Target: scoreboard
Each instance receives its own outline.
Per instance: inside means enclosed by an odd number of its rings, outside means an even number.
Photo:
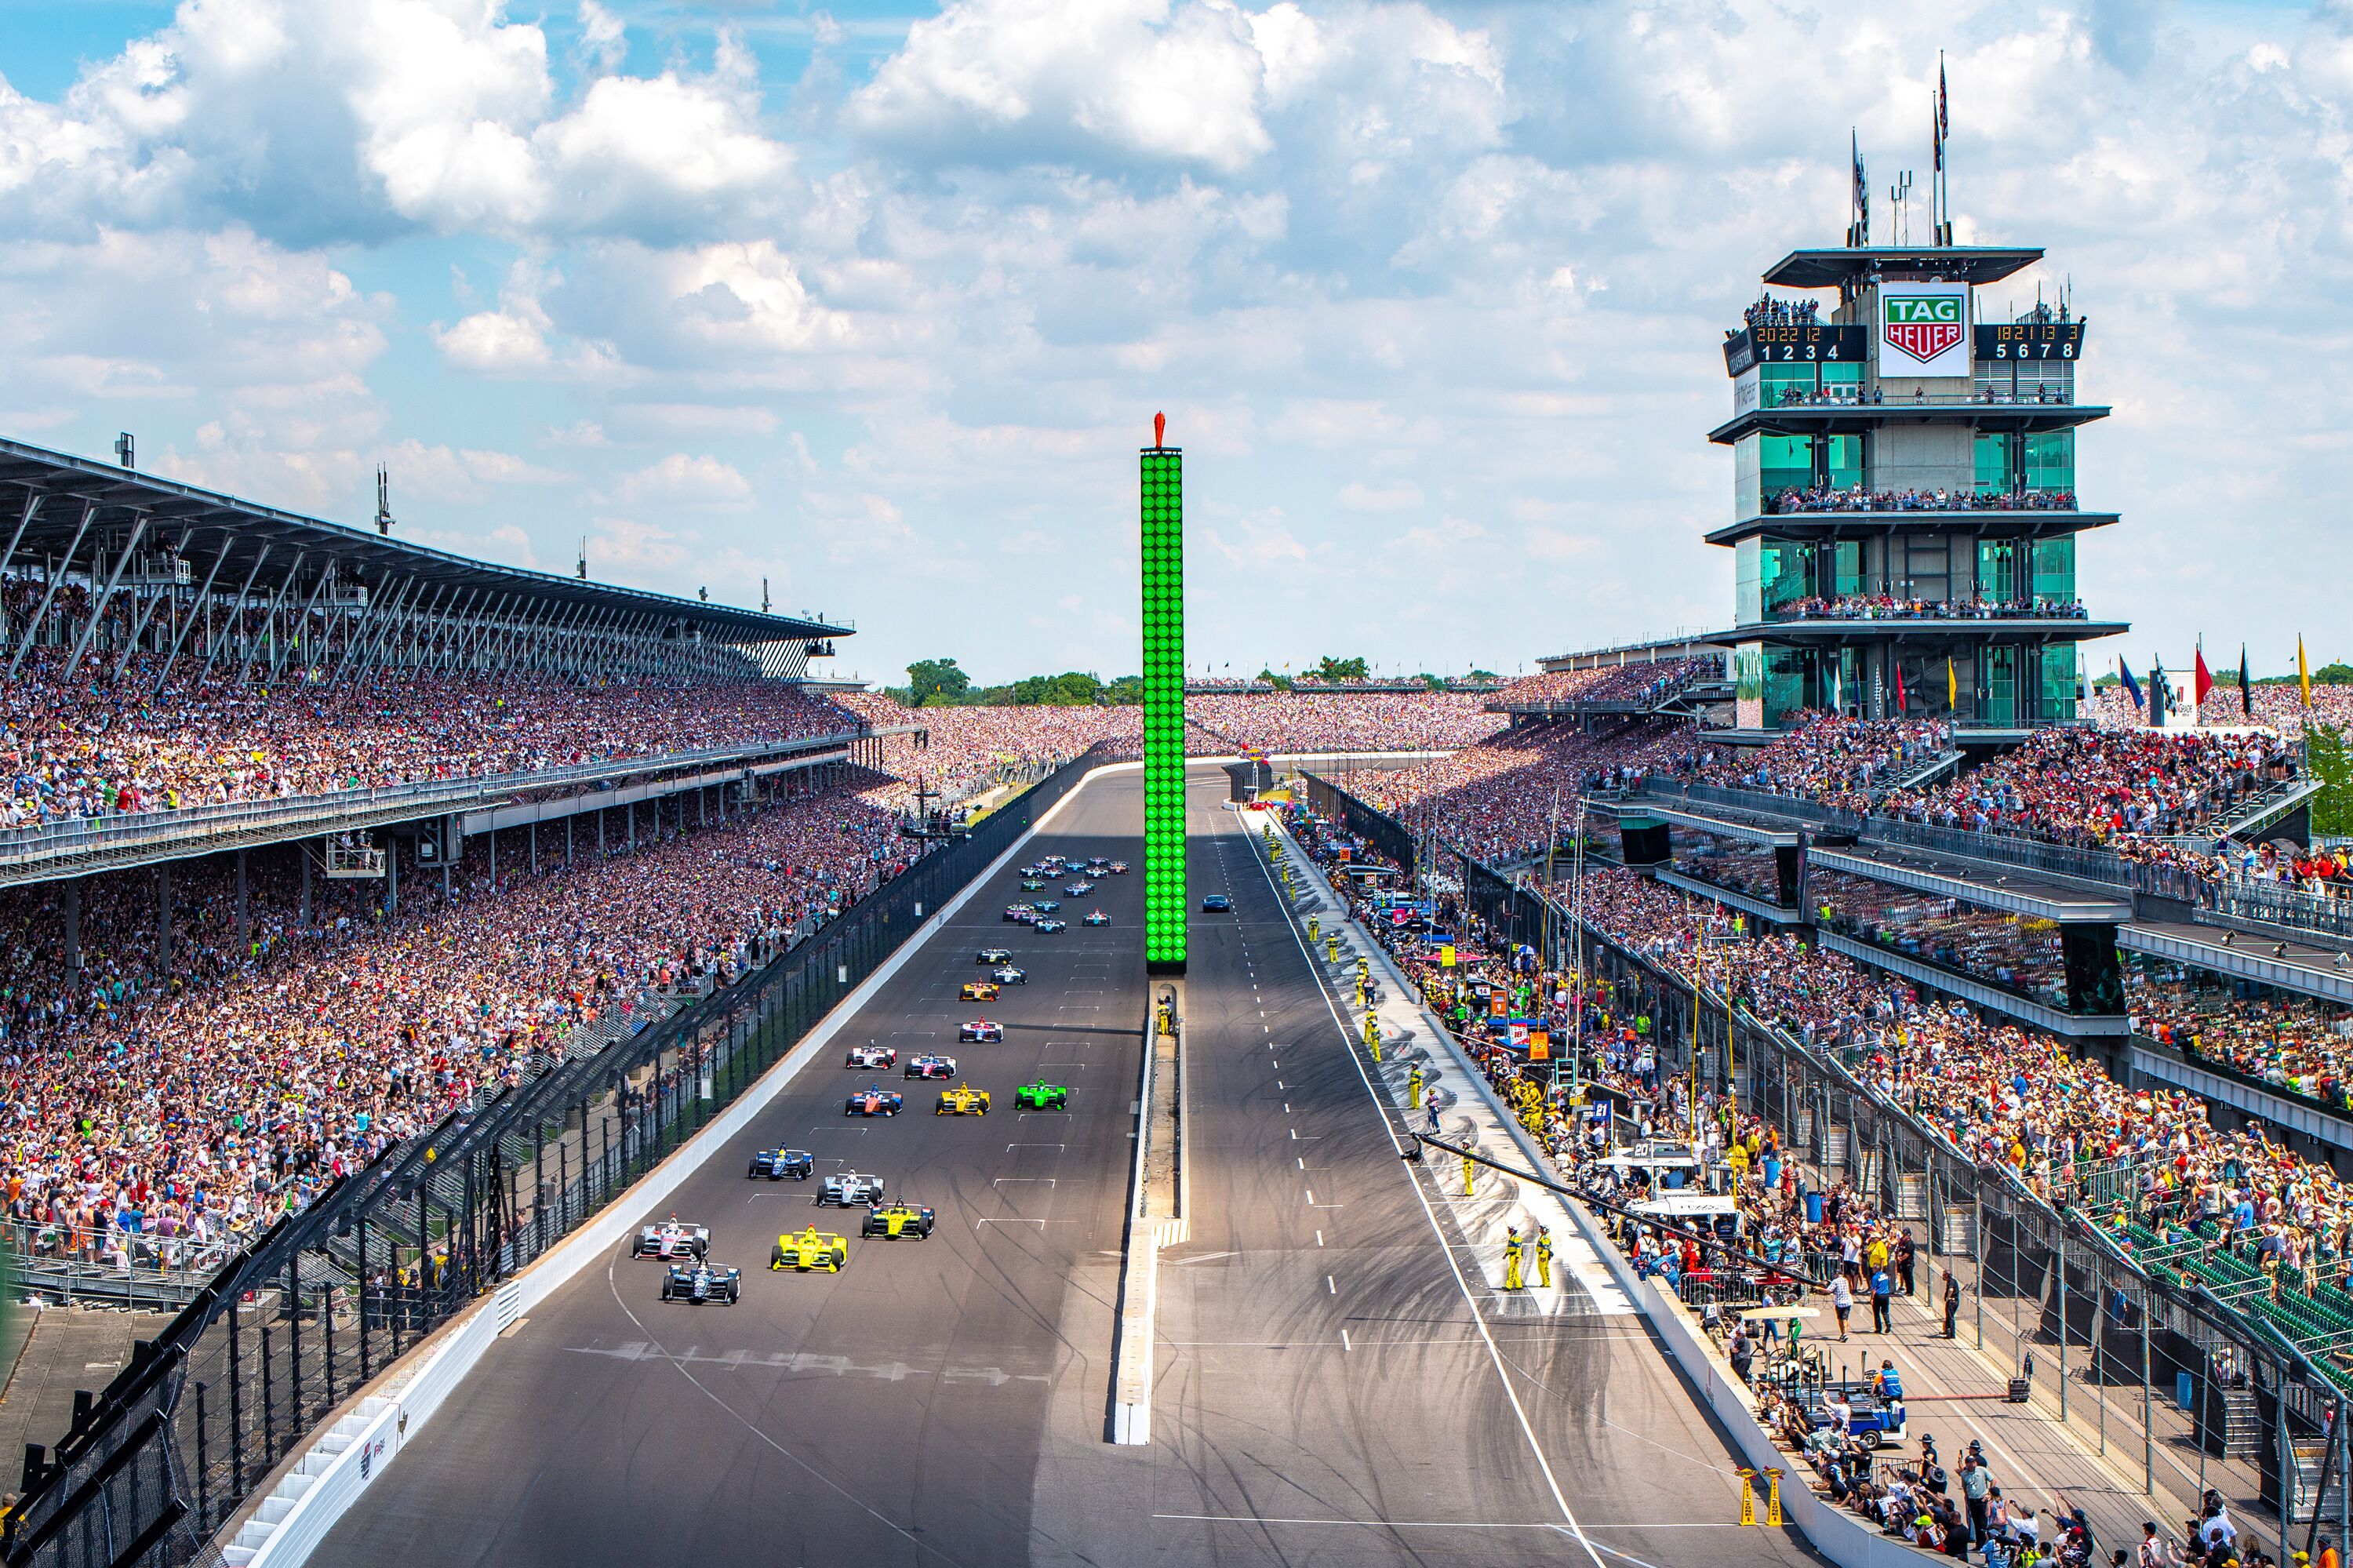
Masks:
[[[2080,355],[2087,323],[2082,319],[2058,321],[2030,321],[1996,324],[1979,323],[1974,327],[1973,351],[1976,361],[2005,361],[2073,360]]]
[[[1731,336],[1724,344],[1728,375],[1736,376],[1761,363],[1865,363],[1867,359],[1867,329],[1861,325],[1841,325],[1817,322],[1749,327]]]

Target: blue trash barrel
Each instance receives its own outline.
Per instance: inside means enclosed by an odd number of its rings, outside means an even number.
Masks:
[[[1808,1191],[1805,1195],[1805,1207],[1808,1224],[1820,1224],[1823,1219],[1823,1206],[1822,1194],[1818,1191]]]

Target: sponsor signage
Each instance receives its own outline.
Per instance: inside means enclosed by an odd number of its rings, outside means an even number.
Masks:
[[[1879,290],[1880,368],[1881,376],[1964,376],[1970,373],[1970,344],[1968,329],[1968,286],[1961,283],[1883,281]]]

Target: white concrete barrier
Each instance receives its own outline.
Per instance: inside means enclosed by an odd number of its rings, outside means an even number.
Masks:
[[[286,1466],[246,1516],[222,1555],[230,1568],[298,1568],[355,1499],[392,1464],[502,1331],[622,1243],[645,1210],[658,1204],[752,1122],[860,1007],[1084,789],[1106,773],[1141,769],[1138,762],[1095,767],[1001,853],[929,917],[875,971],[840,1001],[785,1059],[770,1068],[733,1103],[595,1217],[387,1369]]]

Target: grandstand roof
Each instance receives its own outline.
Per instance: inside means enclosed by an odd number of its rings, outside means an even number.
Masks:
[[[1837,248],[1792,251],[1768,269],[1762,279],[1766,284],[1806,289],[1839,287],[1872,273],[1900,278],[1938,278],[1974,284],[1992,283],[2033,265],[2045,254],[2041,248],[1960,247],[1909,247]]]
[[[86,506],[90,527],[118,530],[142,514],[151,520],[146,545],[169,545],[185,537],[200,576],[227,544],[220,581],[231,590],[261,561],[261,582],[271,582],[302,553],[338,563],[346,575],[373,587],[395,577],[415,577],[427,587],[511,593],[554,614],[577,605],[674,617],[718,641],[750,644],[851,634],[855,627],[807,617],[775,614],[482,561],[382,535],[374,531],[280,510],[107,463],[0,439],[0,553],[19,564],[65,555],[84,529]]]

